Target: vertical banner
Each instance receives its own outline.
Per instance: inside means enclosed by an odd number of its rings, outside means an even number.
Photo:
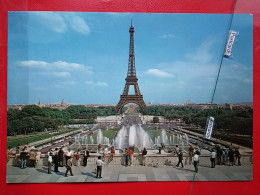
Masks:
[[[212,130],[213,132],[214,121],[214,117],[208,117],[206,125],[204,137],[207,139],[210,139],[211,138]]]
[[[235,39],[237,35],[237,32],[232,30],[230,30],[228,39],[227,40],[225,51],[224,56],[226,57],[230,57],[231,55],[232,49]]]

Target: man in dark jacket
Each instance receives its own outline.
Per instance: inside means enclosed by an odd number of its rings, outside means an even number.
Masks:
[[[84,167],[88,166],[87,165],[87,160],[90,155],[89,156],[89,152],[87,148],[86,149],[84,153],[83,164]]]
[[[21,164],[21,168],[23,168],[21,169],[26,168],[27,160],[29,154],[28,153],[25,148],[24,148],[21,153],[20,156]]]
[[[182,166],[183,169],[183,163],[182,162],[183,158],[183,154],[181,149],[180,148],[178,154],[177,152],[178,157],[178,161],[179,160],[177,164],[177,166],[178,168],[180,163]]]
[[[61,147],[58,153],[59,162],[59,166],[63,167],[63,162],[64,154],[63,147]]]
[[[55,148],[54,157],[53,155],[54,168],[54,172],[60,172],[58,171],[59,159],[58,152],[58,148]]]

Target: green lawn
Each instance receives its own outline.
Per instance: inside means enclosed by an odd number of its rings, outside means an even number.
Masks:
[[[103,131],[102,132],[104,137],[105,137],[109,138],[109,142],[113,139],[116,134],[118,130],[105,130]],[[90,137],[92,136],[87,136],[89,137],[85,137],[84,140],[80,141],[83,142],[85,144],[92,144],[91,142],[91,138]],[[92,135],[94,141],[93,144],[98,144],[97,143],[97,133],[96,133]]]
[[[12,148],[17,146],[21,144],[22,145],[28,143],[30,143],[38,141],[44,139],[50,138],[52,136],[56,136],[62,134],[72,131],[74,131],[71,129],[62,129],[58,132],[53,132],[51,136],[51,131],[46,132],[32,133],[33,134],[24,135],[12,136],[8,136],[7,141],[7,147],[12,147]]]
[[[161,130],[147,130],[147,132],[153,141],[155,141],[155,138],[161,135]],[[172,137],[172,134],[167,132],[167,134],[166,132],[168,138],[169,140],[171,135]]]

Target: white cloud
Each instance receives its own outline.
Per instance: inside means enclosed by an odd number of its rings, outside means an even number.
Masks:
[[[171,34],[167,33],[169,34],[164,34],[158,37],[161,38],[174,38],[176,36],[173,34]]]
[[[70,24],[72,28],[73,29],[78,32],[82,34],[88,34],[90,33],[90,29],[85,20],[82,18],[78,16],[72,16],[70,20]]]
[[[109,85],[108,84],[104,82],[97,82],[97,84],[96,82],[97,86],[101,86],[105,87]]]
[[[71,28],[77,32],[86,35],[90,33],[90,29],[86,21],[76,13],[68,13],[60,12],[62,13],[56,12],[31,12],[32,16],[31,19],[38,23],[39,24],[55,32],[60,33],[64,33],[69,29],[67,28]]]
[[[47,77],[55,77],[64,78],[69,77],[72,75],[68,72],[67,72],[61,71],[63,72],[40,72],[35,74]]]
[[[161,77],[170,78],[168,77],[173,77],[173,75],[171,74],[158,69],[149,69],[149,70],[145,72],[147,74],[156,76]]]
[[[51,30],[58,33],[63,33],[67,30],[68,26],[64,19],[59,13],[55,12],[31,12],[32,17],[29,19],[35,20],[38,24],[42,25]]]
[[[87,81],[84,83],[87,85],[93,86],[106,87],[108,86],[108,84],[104,82],[100,82],[99,80],[99,82]]]
[[[27,61],[18,61],[17,63],[19,66],[32,68],[41,69],[52,71],[54,70],[79,71],[83,71],[88,73],[92,73],[91,69],[92,69],[91,67],[76,63],[69,63],[65,61],[48,62],[42,61],[29,60]]]
[[[184,56],[186,57],[188,61],[193,62],[194,64],[198,62],[202,64],[206,64],[210,62],[211,61],[213,57],[210,51],[212,47],[215,42],[215,40],[211,38],[210,38],[206,40],[196,49],[196,50],[190,53],[188,53]]]

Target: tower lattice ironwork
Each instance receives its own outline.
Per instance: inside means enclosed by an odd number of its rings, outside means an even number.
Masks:
[[[120,113],[124,105],[128,104],[129,103],[134,103],[138,105],[144,110],[146,107],[146,105],[143,99],[143,95],[140,92],[140,90],[138,84],[138,79],[136,76],[135,62],[134,45],[134,28],[131,22],[131,26],[129,30],[130,36],[129,55],[128,66],[128,70],[126,79],[126,82],[123,93],[120,97],[120,100],[116,107],[116,112],[119,113]],[[134,90],[135,94],[133,95],[129,95],[129,88],[131,85],[134,86]]]

